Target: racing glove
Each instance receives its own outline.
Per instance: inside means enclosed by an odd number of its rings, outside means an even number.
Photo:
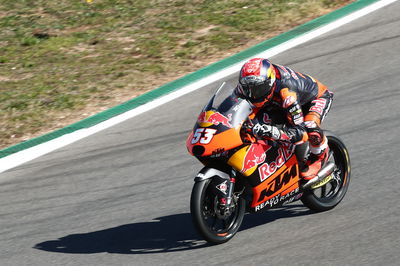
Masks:
[[[269,125],[257,123],[257,125],[256,123],[252,129],[253,136],[259,139],[271,138],[272,139],[276,140],[280,140],[282,135],[280,130],[277,127]]]

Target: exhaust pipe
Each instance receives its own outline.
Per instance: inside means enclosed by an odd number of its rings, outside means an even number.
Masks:
[[[330,162],[328,162],[326,166],[319,171],[317,175],[319,181],[320,180],[321,180],[333,173],[333,172],[335,165],[334,163]]]

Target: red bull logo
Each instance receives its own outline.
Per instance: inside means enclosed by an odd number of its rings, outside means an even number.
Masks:
[[[260,182],[261,181],[262,182],[268,178],[272,175],[287,162],[294,153],[294,145],[289,144],[285,143],[278,149],[278,156],[272,161],[268,163],[265,163],[259,167]]]
[[[246,154],[243,161],[243,166],[241,170],[242,173],[244,173],[261,164],[265,161],[266,157],[266,153],[271,147],[271,146],[259,143],[254,143],[253,145],[252,143]]]
[[[198,123],[203,127],[207,127],[213,125],[217,125],[221,124],[227,127],[231,128],[233,127],[230,122],[232,118],[232,114],[228,114],[228,116],[225,116],[218,112],[210,111],[206,111],[208,112],[203,112],[199,115],[198,119]]]

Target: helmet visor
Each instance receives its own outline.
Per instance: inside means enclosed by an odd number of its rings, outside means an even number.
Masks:
[[[272,89],[273,81],[270,79],[266,79],[262,77],[256,76],[249,76],[245,77],[240,80],[240,84],[242,87],[244,94],[244,96],[253,102],[259,102],[263,101],[267,97],[268,97]]]

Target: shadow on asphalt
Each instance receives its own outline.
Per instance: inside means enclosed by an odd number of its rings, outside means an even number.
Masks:
[[[34,246],[35,249],[51,252],[84,254],[89,254],[106,252],[110,253],[131,254],[161,253],[181,251],[207,247],[210,245],[200,238],[193,227],[190,213],[183,213],[157,218],[150,222],[135,223],[93,232],[69,235],[55,240],[51,240],[40,243]],[[298,216],[307,215],[313,213],[301,205],[290,205],[283,208],[270,210],[266,212],[253,215],[251,214],[246,215],[240,230],[243,231],[261,225],[268,226],[267,223],[280,219],[291,218]]]

